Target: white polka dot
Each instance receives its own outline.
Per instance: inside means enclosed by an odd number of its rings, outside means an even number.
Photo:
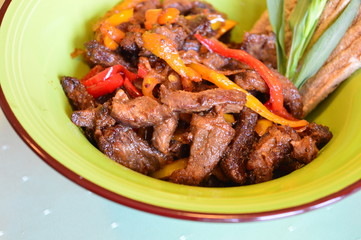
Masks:
[[[111,224],[111,228],[114,229],[118,227],[120,225],[118,223],[114,222]]]
[[[49,209],[45,209],[43,212],[43,213],[45,216],[50,214],[53,212]]]
[[[289,226],[288,229],[289,232],[292,232],[296,230],[297,229],[293,226]]]
[[[3,145],[2,147],[1,145],[1,150],[3,150],[4,151],[9,149],[9,146],[7,145]]]
[[[4,235],[4,232],[2,231],[0,231],[0,237]]]
[[[27,176],[23,176],[22,179],[23,182],[27,182],[29,179],[29,177]]]
[[[187,240],[187,237],[183,235],[184,236],[180,236],[179,239],[180,240]]]

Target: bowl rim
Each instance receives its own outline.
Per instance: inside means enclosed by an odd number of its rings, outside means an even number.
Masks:
[[[61,174],[73,182],[90,191],[95,193],[100,196],[112,201],[123,205],[132,208],[149,213],[177,219],[208,222],[249,222],[278,219],[291,216],[311,211],[334,203],[356,192],[361,189],[361,179],[338,191],[329,195],[323,197],[307,203],[292,207],[269,211],[259,212],[233,214],[193,212],[167,208],[154,205],[131,199],[108,190],[80,176],[51,156],[40,146],[36,142],[27,132],[16,117],[5,97],[0,83],[0,107],[12,127],[23,142],[47,164]],[[0,28],[3,19],[12,0],[5,0],[0,9]]]

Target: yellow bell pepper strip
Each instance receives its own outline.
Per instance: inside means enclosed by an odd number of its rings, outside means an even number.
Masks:
[[[260,136],[264,135],[267,131],[267,129],[273,125],[274,124],[270,121],[266,119],[259,119],[256,124],[255,129],[256,133]]]
[[[123,0],[120,2],[112,8],[111,12],[118,12],[123,10],[130,9],[135,7],[139,4],[146,1],[147,0]]]
[[[268,106],[270,106],[272,112],[276,114],[285,118],[295,120],[295,119],[292,115],[288,113],[283,104],[283,98],[282,85],[281,83],[269,68],[260,61],[249,54],[245,51],[236,49],[231,49],[216,39],[214,38],[210,39],[204,37],[199,34],[195,34],[195,36],[198,40],[211,51],[215,52],[223,56],[235,59],[250,66],[252,68],[262,77],[268,86],[270,90],[270,98]]]
[[[180,11],[178,9],[174,8],[168,8],[164,10],[163,10],[158,19],[158,23],[161,25],[170,24],[174,23],[178,20],[180,13]]]
[[[112,39],[108,36],[107,35],[102,37],[104,38],[102,39],[104,46],[111,50],[113,50],[113,51],[117,49],[119,45],[119,44]]]
[[[233,115],[231,114],[230,114],[227,113],[223,114],[224,118],[226,121],[227,122],[231,124],[234,124],[236,121]]]
[[[132,8],[128,9],[125,9],[121,11],[113,12],[108,12],[105,18],[102,19],[96,23],[93,27],[93,31],[97,31],[103,24],[108,24],[114,26],[114,27],[117,26],[122,23],[127,22],[133,17],[134,13],[134,9]]]
[[[93,29],[95,32],[96,36],[96,40],[102,43],[108,48],[112,50],[114,50],[118,47],[121,40],[125,37],[125,33],[116,27],[117,26],[122,23],[127,22],[133,17],[134,8],[129,8],[131,9],[127,9],[117,12],[113,13],[109,16],[104,19],[103,19],[94,25]]]
[[[294,128],[303,127],[309,123],[305,120],[289,120],[279,116],[275,114],[270,111],[255,97],[235,83],[229,79],[224,75],[201,64],[197,63],[191,63],[189,66],[201,75],[203,79],[211,82],[220,88],[225,89],[236,89],[245,93],[247,101],[245,105],[263,117],[275,123],[283,125],[288,125]]]
[[[134,9],[132,8],[128,9],[126,9],[119,12],[113,14],[109,17],[104,20],[104,22],[111,24],[109,25],[117,26],[122,23],[127,22],[132,18],[134,13]]]
[[[224,17],[220,14],[212,14],[206,13],[206,15],[211,25],[211,28],[214,30],[218,30],[224,23],[226,21]]]
[[[169,66],[175,71],[183,78],[198,82],[202,80],[199,74],[192,69],[186,66],[180,56],[173,42],[168,38],[161,34],[153,33],[146,31],[142,36],[143,43],[143,47],[154,54],[156,56],[166,61]]]
[[[79,56],[84,54],[85,52],[85,50],[83,49],[75,48],[73,52],[71,54],[71,58],[73,58],[73,59],[78,57]]]
[[[165,179],[171,176],[172,173],[177,170],[183,169],[186,167],[187,163],[187,159],[179,159],[175,161],[164,166],[164,167],[157,171],[151,174],[152,177],[159,179]]]
[[[152,29],[153,26],[158,23],[158,19],[162,11],[162,9],[148,9],[145,13],[145,19],[144,26],[145,24],[145,29],[148,30]]]
[[[237,22],[232,20],[227,19],[221,26],[218,30],[216,35],[215,38],[219,38],[234,27],[236,26]]]

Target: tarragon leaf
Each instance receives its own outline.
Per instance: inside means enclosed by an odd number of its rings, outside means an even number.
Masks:
[[[303,55],[315,31],[318,21],[318,20],[322,13],[327,2],[327,0],[299,0],[295,8],[290,17],[289,21],[291,29],[293,34],[292,43],[290,51],[285,74],[288,78],[292,80],[296,73],[299,62]]]
[[[303,64],[300,69],[298,73],[295,77],[293,81],[297,88],[299,88],[304,84],[306,80],[313,76],[324,64],[333,51],[339,43],[348,29],[352,23],[357,14],[361,4],[361,0],[351,0],[347,6],[334,22],[331,26],[329,26],[316,42],[310,49],[305,56],[303,60]]]
[[[284,0],[267,0],[267,5],[269,17],[271,24],[271,25],[276,36],[276,41],[277,61],[278,71],[283,74],[285,73],[285,68],[287,59],[285,51],[285,19],[284,12],[285,5]]]

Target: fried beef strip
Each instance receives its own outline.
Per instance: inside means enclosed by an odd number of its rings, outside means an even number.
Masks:
[[[89,64],[93,66],[96,65],[100,65],[104,67],[110,67],[119,64],[129,69],[131,69],[131,67],[130,63],[125,60],[122,56],[113,51],[112,51],[101,44],[95,40],[94,40],[87,42],[85,45],[86,50],[84,55],[85,59]]]
[[[293,129],[288,126],[282,126],[274,125],[268,129],[268,132],[262,136],[258,143],[256,144],[247,164],[247,168],[250,172],[251,182],[256,183],[264,182],[273,179],[273,172],[279,168],[282,168],[283,175],[293,171],[309,163],[316,158],[320,149],[331,140],[332,134],[327,127],[322,126],[315,123],[311,123],[302,131],[298,133]]]
[[[147,175],[157,170],[169,160],[166,156],[149,145],[148,142],[138,136],[132,128],[118,124],[114,126],[103,129],[99,129],[95,131],[95,139],[99,149],[111,159],[133,170]]]
[[[248,176],[246,166],[249,156],[249,155],[252,150],[253,145],[258,139],[257,133],[254,130],[259,115],[248,108],[244,108],[241,113],[237,122],[235,129],[235,135],[232,141],[229,146],[228,146],[220,163],[222,169],[226,176],[236,183],[242,185],[246,183]]]
[[[272,70],[273,72],[282,84],[284,100],[284,104],[287,110],[296,118],[302,118],[303,112],[303,105],[302,98],[298,90],[291,81],[274,70]],[[255,93],[255,94],[260,93],[264,94],[268,94],[269,90],[268,86],[266,84],[259,74],[253,70],[246,69],[235,76],[235,82],[240,86],[248,91]]]
[[[155,100],[151,98],[146,96],[142,96],[134,99],[124,101],[122,100],[113,99],[112,107],[111,111],[111,115],[116,121],[128,126],[136,128],[143,127],[147,127],[161,124],[164,120],[171,118],[173,114],[170,108],[164,105],[159,103]],[[122,89],[118,91],[123,91]]]
[[[250,172],[250,177],[252,182],[257,183],[268,181],[273,179],[273,172],[281,163],[285,159],[289,158],[292,151],[292,146],[290,142],[293,140],[299,140],[301,139],[297,133],[291,127],[287,126],[281,126],[273,125],[266,134],[263,135],[259,141],[254,147],[254,149],[250,156],[249,160],[247,163],[247,168]]]
[[[226,113],[229,112],[236,113],[241,111],[246,101],[246,97],[245,94],[237,90],[229,90],[219,89],[219,88],[197,92],[180,91],[168,92],[163,88],[161,88],[161,102],[167,106],[174,111],[178,112],[187,113],[207,111],[216,106],[222,106],[224,107],[223,111]]]
[[[110,111],[109,106],[110,104],[111,103],[107,102],[101,105],[100,105],[96,108],[91,108],[83,110],[74,111],[71,118],[73,123],[78,126],[81,127],[85,127],[91,129],[107,127],[113,126],[116,122],[110,115]]]
[[[86,90],[84,85],[80,83],[78,79],[77,78],[69,77],[62,77],[61,80],[61,84],[65,93],[70,101],[71,104],[74,110],[84,110],[89,108],[93,108],[97,105],[94,99]]]
[[[277,57],[276,51],[275,38],[274,34],[271,32],[269,33],[259,34],[249,33],[245,33],[241,48],[249,53],[253,56],[272,68],[277,68]]]
[[[308,136],[314,139],[318,149],[320,149],[322,148],[332,139],[333,135],[330,131],[328,127],[319,124],[313,123],[308,124],[305,129],[299,133],[301,137],[304,137]]]
[[[152,137],[152,142],[153,146],[159,150],[161,152],[165,154],[168,154],[170,150],[170,143],[176,129],[178,125],[178,121],[179,119],[178,115],[174,115],[174,116],[167,119],[160,124],[155,126],[154,125],[154,129]]]
[[[189,185],[199,185],[204,179],[210,175],[212,171],[218,163],[226,148],[234,136],[234,130],[224,119],[223,114],[218,114],[215,116],[211,113],[205,116],[194,114],[191,123],[191,130],[193,137],[193,141],[191,147],[189,160],[185,169],[177,170],[170,175],[170,181],[177,183]]]

